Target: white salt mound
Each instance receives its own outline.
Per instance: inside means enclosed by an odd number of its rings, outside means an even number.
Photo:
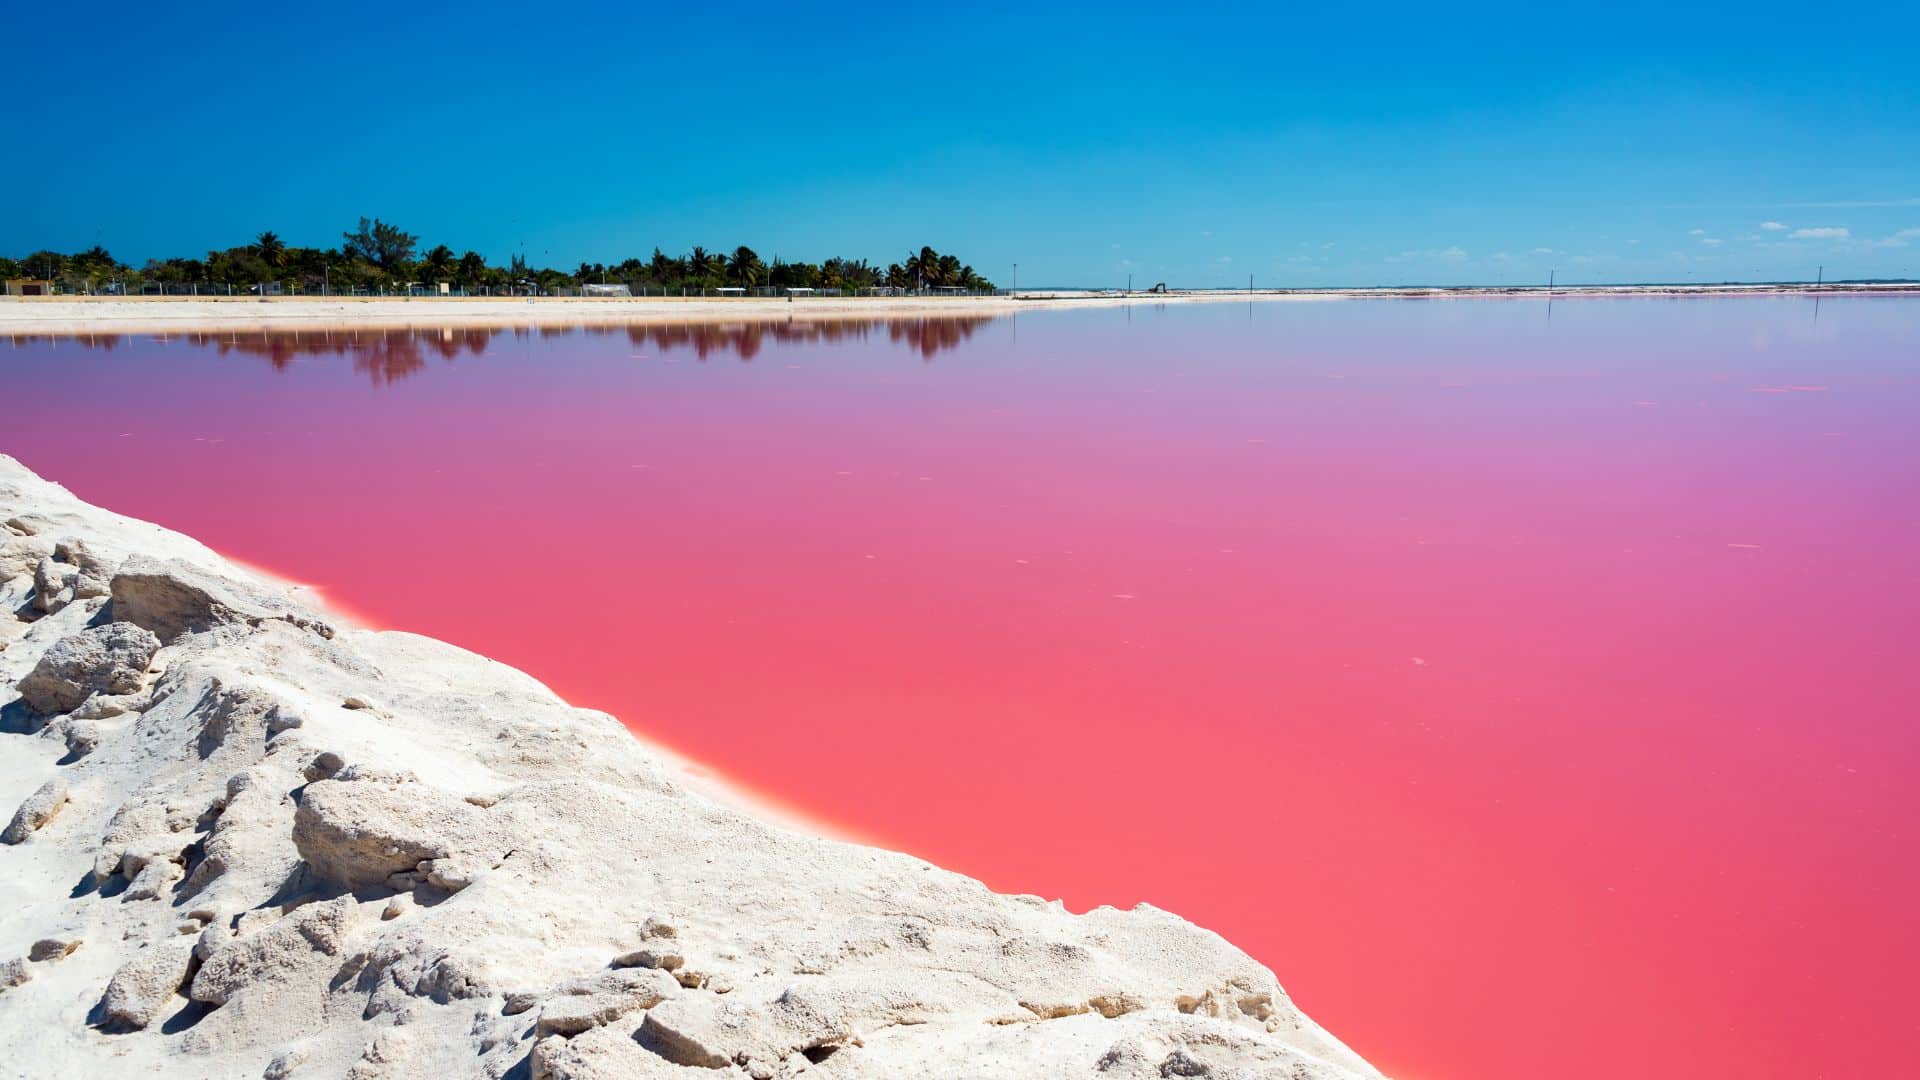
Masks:
[[[1339,1080],[1380,1075],[1295,1008],[1270,972],[1216,935],[1150,906],[1075,915],[1034,896],[1007,896],[908,856],[802,834],[703,796],[610,716],[571,707],[522,673],[425,637],[347,628],[183,536],[92,507],[0,456],[0,858],[0,1074],[30,1076],[357,1077],[1258,1077]]]

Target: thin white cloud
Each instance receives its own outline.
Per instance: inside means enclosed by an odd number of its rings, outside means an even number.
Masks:
[[[1712,248],[1721,247],[1724,243],[1723,239],[1707,237],[1708,238],[1702,238],[1701,243],[1705,246]]]
[[[1920,206],[1920,198],[1903,198],[1901,199],[1819,202],[1780,204],[1786,208],[1849,209],[1856,208],[1883,208]]]
[[[1547,247],[1537,247],[1530,250],[1530,254],[1539,255],[1551,255],[1555,253],[1554,249]]]
[[[1771,220],[1761,224],[1760,228],[1764,230],[1773,232],[1784,231],[1789,227],[1784,224],[1776,221]]]
[[[1815,239],[1844,240],[1850,237],[1850,229],[1843,227],[1815,227],[1795,229],[1789,236],[1794,239]]]
[[[1905,198],[1784,202],[1761,201],[1738,203],[1730,202],[1663,204],[1660,208],[1671,210],[1696,210],[1719,211],[1736,206],[1763,209],[1840,209],[1913,207],[1920,206],[1920,197]]]
[[[1896,248],[1907,247],[1916,241],[1920,241],[1920,228],[1907,228],[1899,231],[1883,239],[1872,242],[1870,246],[1878,248]]]
[[[1689,231],[1689,235],[1696,236],[1701,236],[1705,234],[1705,230],[1702,228],[1695,228]]]
[[[1469,257],[1468,252],[1455,245],[1442,249],[1428,249],[1403,252],[1397,255],[1387,256],[1386,261],[1391,262],[1424,261],[1436,260],[1454,262],[1466,261]]]

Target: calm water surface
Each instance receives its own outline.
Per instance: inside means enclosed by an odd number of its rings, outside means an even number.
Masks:
[[[1308,1011],[1389,1071],[1411,1078],[1880,1077],[1906,1074],[1920,1053],[1914,997],[1920,744],[1920,301],[1742,299],[1538,302],[1207,305],[1030,314],[1016,320],[555,332],[470,331],[0,343],[8,412],[0,447],[90,500],[191,533],[230,554],[316,584],[375,623],[430,633],[503,659],[804,811],[1015,890],[1125,906],[1146,899],[1220,931],[1272,966]]]

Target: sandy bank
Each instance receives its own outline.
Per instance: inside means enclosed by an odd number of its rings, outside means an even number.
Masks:
[[[163,333],[204,329],[399,328],[426,326],[500,327],[645,323],[716,323],[775,319],[820,320],[962,317],[1103,306],[1369,299],[1549,299],[1547,289],[1483,287],[1205,291],[1168,293],[1024,292],[1016,296],[959,297],[765,298],[494,298],[472,297],[366,298],[0,297],[0,334]],[[1920,295],[1918,285],[1763,285],[1677,286],[1574,286],[1552,290],[1553,300],[1814,295]]]
[[[0,454],[0,815],[10,814],[0,848],[0,1044],[20,1075],[136,1073],[202,1077],[775,1078],[1231,1076],[1355,1080],[1379,1075],[1296,1008],[1268,970],[1214,934],[1146,905],[1074,915],[1036,896],[1010,896],[904,855],[808,835],[710,797],[606,714],[572,708],[520,671],[428,638],[333,623],[297,592],[248,572],[184,536],[90,506]],[[1091,829],[1088,841],[1124,845],[1124,830]]]

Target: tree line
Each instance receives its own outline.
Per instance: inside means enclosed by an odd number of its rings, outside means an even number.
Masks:
[[[696,246],[684,255],[668,255],[656,247],[649,259],[631,258],[615,263],[582,263],[573,270],[531,266],[518,254],[505,265],[494,264],[472,249],[459,253],[442,243],[422,251],[418,236],[379,219],[362,218],[336,248],[315,248],[286,244],[275,231],[261,232],[250,244],[209,252],[202,258],[153,259],[138,268],[121,263],[100,246],[67,255],[43,249],[17,259],[0,257],[0,277],[51,279],[70,290],[96,293],[118,288],[134,293],[151,284],[181,286],[193,283],[244,289],[270,282],[292,293],[399,291],[409,287],[446,285],[467,291],[550,293],[592,284],[623,284],[638,292],[693,293],[721,288],[790,287],[855,290],[882,287],[910,290],[944,288],[991,292],[994,284],[954,256],[925,246],[884,267],[859,259],[833,257],[818,263],[764,259],[744,244],[729,251]]]

